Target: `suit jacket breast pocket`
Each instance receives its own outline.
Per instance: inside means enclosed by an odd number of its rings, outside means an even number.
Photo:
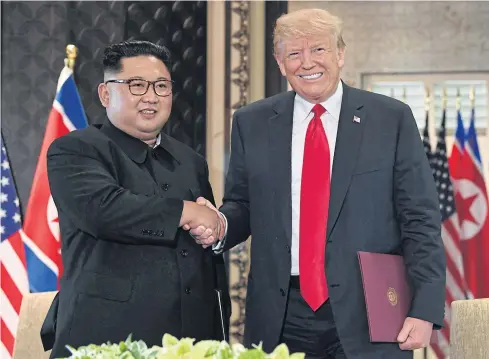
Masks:
[[[378,163],[371,163],[367,164],[363,164],[354,169],[353,176],[358,176],[370,174],[381,171],[385,171],[391,169],[392,171],[392,166],[386,165],[388,164]]]
[[[91,272],[82,272],[76,281],[75,287],[78,292],[91,296],[99,297],[105,299],[120,302],[127,302],[131,297],[133,289],[133,281],[129,279],[124,279],[99,273]]]

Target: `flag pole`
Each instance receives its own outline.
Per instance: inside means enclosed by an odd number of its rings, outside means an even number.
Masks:
[[[460,90],[458,87],[457,89],[456,106],[457,111],[460,111],[461,107]]]
[[[471,87],[469,95],[470,103],[471,103],[471,107],[472,109],[475,108],[475,91],[474,87]]]
[[[66,66],[72,70],[74,69],[75,62],[78,52],[78,50],[76,46],[72,44],[70,44],[66,46],[66,56],[67,56],[64,61]]]
[[[446,88],[446,87],[443,88],[442,103],[442,109],[445,110],[446,110],[447,99]]]

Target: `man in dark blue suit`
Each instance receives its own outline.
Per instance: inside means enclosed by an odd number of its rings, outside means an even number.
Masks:
[[[445,257],[441,234],[441,221],[434,181],[411,109],[405,104],[394,99],[347,86],[339,77],[346,60],[341,21],[324,10],[308,9],[284,15],[277,21],[274,36],[274,51],[280,69],[294,90],[249,104],[235,112],[232,127],[231,154],[221,212],[227,221],[227,235],[215,247],[227,250],[251,237],[251,260],[246,304],[245,345],[262,342],[265,349],[269,350],[284,341],[292,352],[305,352],[309,358],[388,359],[413,358],[413,350],[427,346],[434,326],[438,328],[443,324],[445,293]],[[411,308],[396,343],[370,343],[364,295],[357,257],[358,251],[402,254],[414,292]],[[197,238],[206,241],[205,226],[191,231]]]

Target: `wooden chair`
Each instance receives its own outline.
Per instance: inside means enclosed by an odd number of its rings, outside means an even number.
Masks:
[[[32,293],[26,294],[23,298],[19,317],[19,321],[14,348],[13,359],[49,359],[50,351],[45,352],[43,348],[40,336],[40,331],[46,315],[57,292],[44,292],[40,293]]]

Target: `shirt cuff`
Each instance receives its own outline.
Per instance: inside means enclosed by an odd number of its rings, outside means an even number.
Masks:
[[[228,225],[227,219],[225,215],[223,213],[219,212],[219,213],[224,220],[225,225],[225,229],[223,238],[212,245],[212,250],[213,250],[215,254],[220,254],[223,252],[223,248],[225,244],[225,240],[227,235]]]

